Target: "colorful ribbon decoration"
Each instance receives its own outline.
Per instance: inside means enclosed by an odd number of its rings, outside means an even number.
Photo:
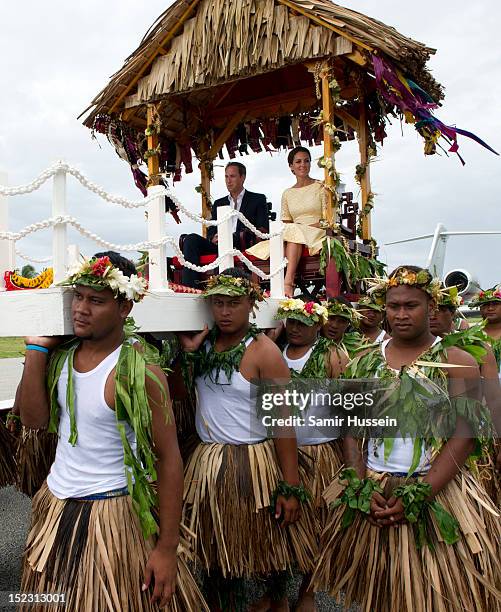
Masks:
[[[416,129],[425,140],[425,154],[430,155],[436,153],[436,146],[440,137],[446,138],[450,145],[449,152],[457,154],[463,165],[465,163],[458,152],[459,147],[457,139],[458,134],[468,137],[495,154],[500,155],[494,149],[473,133],[453,126],[446,125],[432,114],[432,110],[438,108],[438,104],[434,101],[428,93],[411,80],[405,77],[387,61],[376,55],[371,55],[378,90],[386,101],[399,109],[409,123],[413,123]]]

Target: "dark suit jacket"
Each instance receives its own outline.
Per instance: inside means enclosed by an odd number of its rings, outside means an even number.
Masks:
[[[256,228],[264,228],[267,233],[269,230],[269,222],[267,202],[265,195],[251,192],[246,190],[241,204],[240,211]],[[248,230],[239,219],[237,223],[236,230],[234,234],[234,244],[238,249],[240,245],[239,237],[241,231],[245,230],[249,232],[246,237],[246,249],[256,242],[256,236]],[[213,205],[211,219],[217,221],[217,210],[218,206],[225,206],[229,205],[228,195],[224,197],[216,200]],[[214,236],[217,232],[217,227],[211,225],[207,232],[207,239],[211,241]]]

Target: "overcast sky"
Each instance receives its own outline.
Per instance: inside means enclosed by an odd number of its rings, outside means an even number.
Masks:
[[[8,173],[10,185],[27,183],[57,159],[65,159],[110,192],[136,199],[141,195],[134,186],[129,169],[104,138],[92,141],[90,131],[75,119],[137,45],[148,27],[171,2],[159,0],[139,3],[128,0],[69,2],[61,0],[26,0],[22,3],[2,2],[2,22],[4,26],[0,40],[2,91],[0,98],[0,169]],[[500,198],[498,192],[501,159],[462,137],[459,150],[468,164],[463,168],[456,157],[424,157],[422,141],[412,127],[395,124],[371,169],[376,198],[372,232],[380,244],[431,232],[440,221],[450,230],[501,230]],[[497,150],[501,150],[501,115],[498,108],[501,97],[501,50],[498,27],[501,16],[501,6],[495,0],[457,1],[421,0],[418,11],[415,4],[385,0],[352,0],[348,6],[392,25],[401,32],[439,50],[430,63],[435,77],[446,87],[445,104],[436,114],[444,121],[475,132]],[[147,238],[143,212],[126,210],[99,200],[68,178],[70,213],[78,218],[86,227],[112,242],[131,243]],[[450,239],[445,269],[463,267],[471,270],[485,287],[501,281],[499,258],[501,237],[471,237]],[[271,155],[263,153],[241,159],[248,167],[248,189],[265,193],[278,211],[281,191],[292,184],[285,153]],[[51,187],[47,186],[33,194],[10,199],[10,228],[16,229],[50,216]],[[404,246],[381,247],[381,256],[391,267],[401,263],[424,264],[431,240]],[[50,255],[50,232],[44,232],[19,242],[20,251],[39,257]],[[194,173],[175,186],[175,194],[189,207],[199,212],[199,196],[193,191],[200,178]],[[354,191],[355,145],[345,145],[337,160],[345,183]],[[217,198],[224,194],[223,166],[217,168],[213,193]],[[70,242],[77,242],[84,253],[90,254],[98,248],[70,232]],[[182,231],[194,231],[196,226],[186,222]],[[170,232],[177,236],[181,231],[169,222]],[[320,178],[319,169],[312,173]]]

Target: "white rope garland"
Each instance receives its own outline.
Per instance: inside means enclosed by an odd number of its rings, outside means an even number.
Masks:
[[[16,249],[16,255],[20,257],[22,259],[29,262],[34,263],[43,264],[48,263],[52,261],[52,257],[43,258],[39,259],[27,256],[23,254],[23,253]]]
[[[217,227],[236,215],[244,225],[256,235],[263,239],[269,239],[281,234],[279,232],[272,234],[262,232],[256,227],[239,211],[233,210],[221,220],[208,220],[186,208],[171,191],[165,188],[154,193],[141,200],[133,201],[123,197],[110,194],[102,187],[94,183],[86,177],[77,169],[65,162],[59,161],[40,174],[35,180],[28,184],[15,187],[8,187],[0,185],[0,195],[10,196],[23,195],[36,191],[48,180],[58,172],[65,172],[71,175],[79,181],[83,187],[94,193],[107,202],[119,205],[128,209],[144,208],[156,198],[164,196],[170,198],[174,203],[187,217],[208,227],[212,226]]]
[[[146,251],[157,249],[166,244],[170,244],[179,260],[183,265],[192,270],[200,272],[205,272],[219,266],[225,256],[230,255],[235,256],[245,263],[248,268],[264,280],[268,280],[281,272],[287,266],[287,259],[284,258],[278,268],[268,275],[258,268],[238,249],[231,249],[220,256],[213,262],[205,266],[198,266],[186,261],[175,239],[170,236],[165,236],[161,239],[156,241],[145,241],[134,244],[117,244],[107,241],[84,227],[73,217],[67,215],[53,217],[26,227],[17,233],[11,232],[0,232],[0,239],[17,241],[31,234],[63,223],[72,226],[83,236],[111,250],[125,252]]]

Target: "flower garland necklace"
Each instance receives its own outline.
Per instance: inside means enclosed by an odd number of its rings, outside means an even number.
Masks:
[[[189,361],[194,361],[194,373],[195,377],[202,377],[209,380],[214,384],[225,384],[219,382],[220,373],[223,372],[229,381],[234,371],[239,371],[241,361],[246,349],[246,343],[250,338],[256,339],[261,332],[256,325],[251,324],[245,335],[237,345],[223,351],[216,351],[215,346],[219,331],[216,325],[213,327],[208,336],[208,349],[205,344],[193,353],[185,353]]]

